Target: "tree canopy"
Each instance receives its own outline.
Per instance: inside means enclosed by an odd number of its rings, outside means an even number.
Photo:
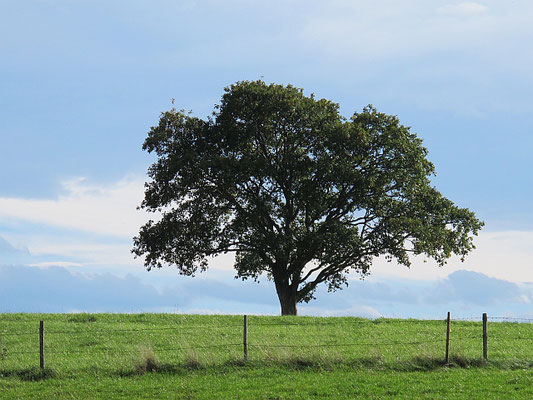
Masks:
[[[338,103],[305,95],[302,89],[257,81],[242,81],[227,88],[211,117],[204,120],[175,109],[162,113],[158,124],[149,131],[142,149],[157,154],[157,161],[149,168],[144,200],[140,208],[161,214],[143,226],[134,240],[133,252],[138,256],[144,256],[147,269],[175,264],[181,274],[190,275],[206,269],[208,257],[227,252],[235,252],[235,266],[237,277],[258,279],[263,274],[274,281],[283,314],[297,314],[297,303],[311,300],[319,284],[326,284],[331,291],[347,285],[347,274],[351,269],[364,276],[369,273],[374,258],[383,255],[406,266],[410,265],[410,254],[422,254],[442,265],[453,254],[463,257],[474,248],[473,239],[483,224],[472,211],[455,205],[432,186],[430,180],[435,171],[420,138],[394,116],[383,114],[370,105],[348,119],[340,115]]]

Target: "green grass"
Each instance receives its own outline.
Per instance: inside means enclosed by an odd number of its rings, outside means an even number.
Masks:
[[[243,362],[242,316],[215,316],[151,314],[0,314],[0,399],[64,399],[112,398],[227,399],[437,398],[533,398],[533,324],[489,323],[489,361],[482,361],[482,330],[480,322],[452,321],[450,366],[443,365],[446,325],[444,321],[341,318],[287,317],[249,317],[249,361]],[[45,370],[39,369],[39,322],[45,320]]]

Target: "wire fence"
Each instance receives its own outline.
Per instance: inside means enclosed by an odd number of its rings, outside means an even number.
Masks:
[[[480,318],[461,318],[432,321],[347,318],[308,319],[249,316],[229,318],[226,322],[218,320],[214,323],[207,317],[202,320],[208,323],[188,322],[173,323],[162,326],[146,326],[142,323],[123,324],[97,321],[84,323],[71,327],[64,322],[45,320],[34,328],[0,320],[0,377],[2,368],[59,366],[67,368],[123,365],[147,352],[156,356],[164,363],[180,363],[201,362],[214,364],[235,361],[265,361],[295,359],[315,359],[361,360],[371,358],[385,362],[395,362],[421,357],[442,361],[445,365],[458,359],[501,360],[520,360],[533,363],[533,319],[495,316],[489,317],[485,314]]]

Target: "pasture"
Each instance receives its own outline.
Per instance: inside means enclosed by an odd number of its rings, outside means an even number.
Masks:
[[[451,321],[450,365],[444,365],[446,321],[379,319],[375,320],[347,317],[334,318],[249,316],[247,320],[248,360],[244,359],[243,332],[243,316],[159,314],[0,314],[0,399],[51,399],[129,398],[208,399],[415,398],[533,398],[533,325],[528,323],[489,322],[488,361],[482,359],[482,326],[480,321]],[[39,320],[44,320],[44,370],[39,367]]]

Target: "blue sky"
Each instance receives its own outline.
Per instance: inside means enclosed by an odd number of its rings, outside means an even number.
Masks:
[[[530,205],[533,194],[533,134],[533,49],[527,45],[533,38],[533,3],[526,1],[350,1],[346,0],[316,1],[103,1],[37,0],[21,2],[0,1],[0,311],[154,311],[252,313],[278,313],[274,290],[267,281],[257,285],[233,280],[230,256],[213,259],[209,273],[191,279],[179,276],[173,268],[148,272],[131,255],[132,239],[146,218],[136,207],[142,199],[147,166],[155,159],[140,150],[145,135],[161,113],[175,105],[203,118],[210,114],[226,86],[239,80],[263,78],[266,82],[289,83],[339,103],[345,117],[369,104],[398,117],[423,139],[438,173],[433,182],[441,192],[461,206],[471,208],[487,224],[476,240],[477,248],[463,263],[453,258],[443,269],[417,258],[410,270],[376,259],[373,274],[363,282],[354,275],[349,289],[332,294],[320,293],[317,301],[301,307],[302,314],[339,315],[442,317],[448,310],[461,317],[486,312],[529,317],[533,291],[533,212]]]

